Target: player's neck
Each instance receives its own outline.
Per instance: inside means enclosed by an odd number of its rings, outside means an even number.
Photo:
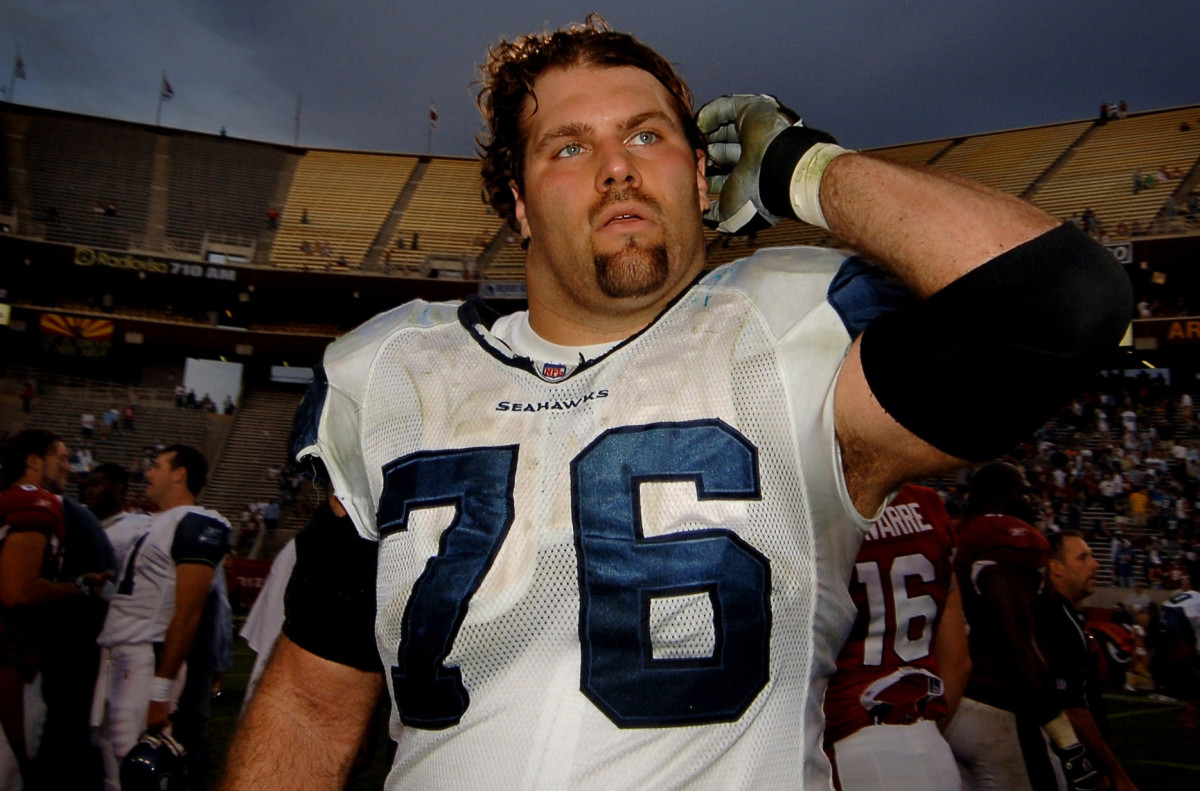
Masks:
[[[161,502],[157,503],[160,511],[166,511],[179,506],[191,506],[196,504],[195,497],[186,489],[182,491],[171,492],[164,496]]]

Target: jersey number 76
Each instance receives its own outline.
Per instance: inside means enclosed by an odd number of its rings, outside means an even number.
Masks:
[[[728,528],[708,528],[651,537],[642,535],[638,485],[655,481],[693,481],[698,500],[760,498],[756,448],[740,434],[719,420],[613,428],[601,435],[571,461],[572,517],[579,574],[580,611],[581,691],[619,727],[683,726],[737,720],[763,688],[768,678],[770,619],[769,560]],[[391,669],[395,701],[402,722],[416,728],[441,729],[457,725],[471,701],[459,667],[444,665],[474,595],[495,558],[514,520],[514,482],[519,447],[503,446],[415,453],[386,464],[377,520],[381,537],[407,529],[412,510],[450,505],[456,517],[440,536],[439,549],[414,584],[403,613],[396,665]],[[652,599],[685,594],[708,595],[714,614],[715,648],[710,658],[663,659],[652,656],[647,614]]]

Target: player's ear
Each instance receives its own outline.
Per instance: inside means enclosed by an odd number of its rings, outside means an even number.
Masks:
[[[711,204],[706,176],[706,155],[705,151],[698,148],[695,152],[697,160],[697,185],[699,196],[699,201],[701,213],[707,212]]]
[[[518,186],[514,180],[510,179],[508,185],[513,195],[515,202],[514,214],[518,222],[522,239],[529,239],[531,235],[526,217],[526,207]]]

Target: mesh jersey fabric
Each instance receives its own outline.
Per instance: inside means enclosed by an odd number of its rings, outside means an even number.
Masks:
[[[829,765],[819,745],[823,686],[854,613],[847,591],[850,566],[868,522],[855,512],[844,487],[833,429],[833,385],[851,338],[839,310],[825,297],[843,256],[830,250],[771,250],[709,273],[642,332],[558,382],[547,382],[488,334],[469,305],[410,303],[373,320],[329,347],[323,366],[327,387],[318,401],[317,424],[298,456],[320,456],[339,498],[364,536],[379,540],[376,636],[394,709],[391,733],[400,745],[387,787],[600,788],[819,788],[829,784]]]
[[[142,534],[127,547],[116,580],[116,592],[110,603],[104,626],[96,641],[102,646],[162,642],[174,612],[177,563],[194,562],[219,565],[228,548],[231,529],[225,518],[211,509],[184,504],[153,515]],[[195,525],[195,535],[190,536],[186,546],[180,546],[178,531],[183,523]]]

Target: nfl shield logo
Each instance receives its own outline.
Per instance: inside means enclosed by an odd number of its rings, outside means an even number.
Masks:
[[[566,376],[567,370],[565,364],[555,363],[544,363],[542,375],[546,380],[557,380]]]

